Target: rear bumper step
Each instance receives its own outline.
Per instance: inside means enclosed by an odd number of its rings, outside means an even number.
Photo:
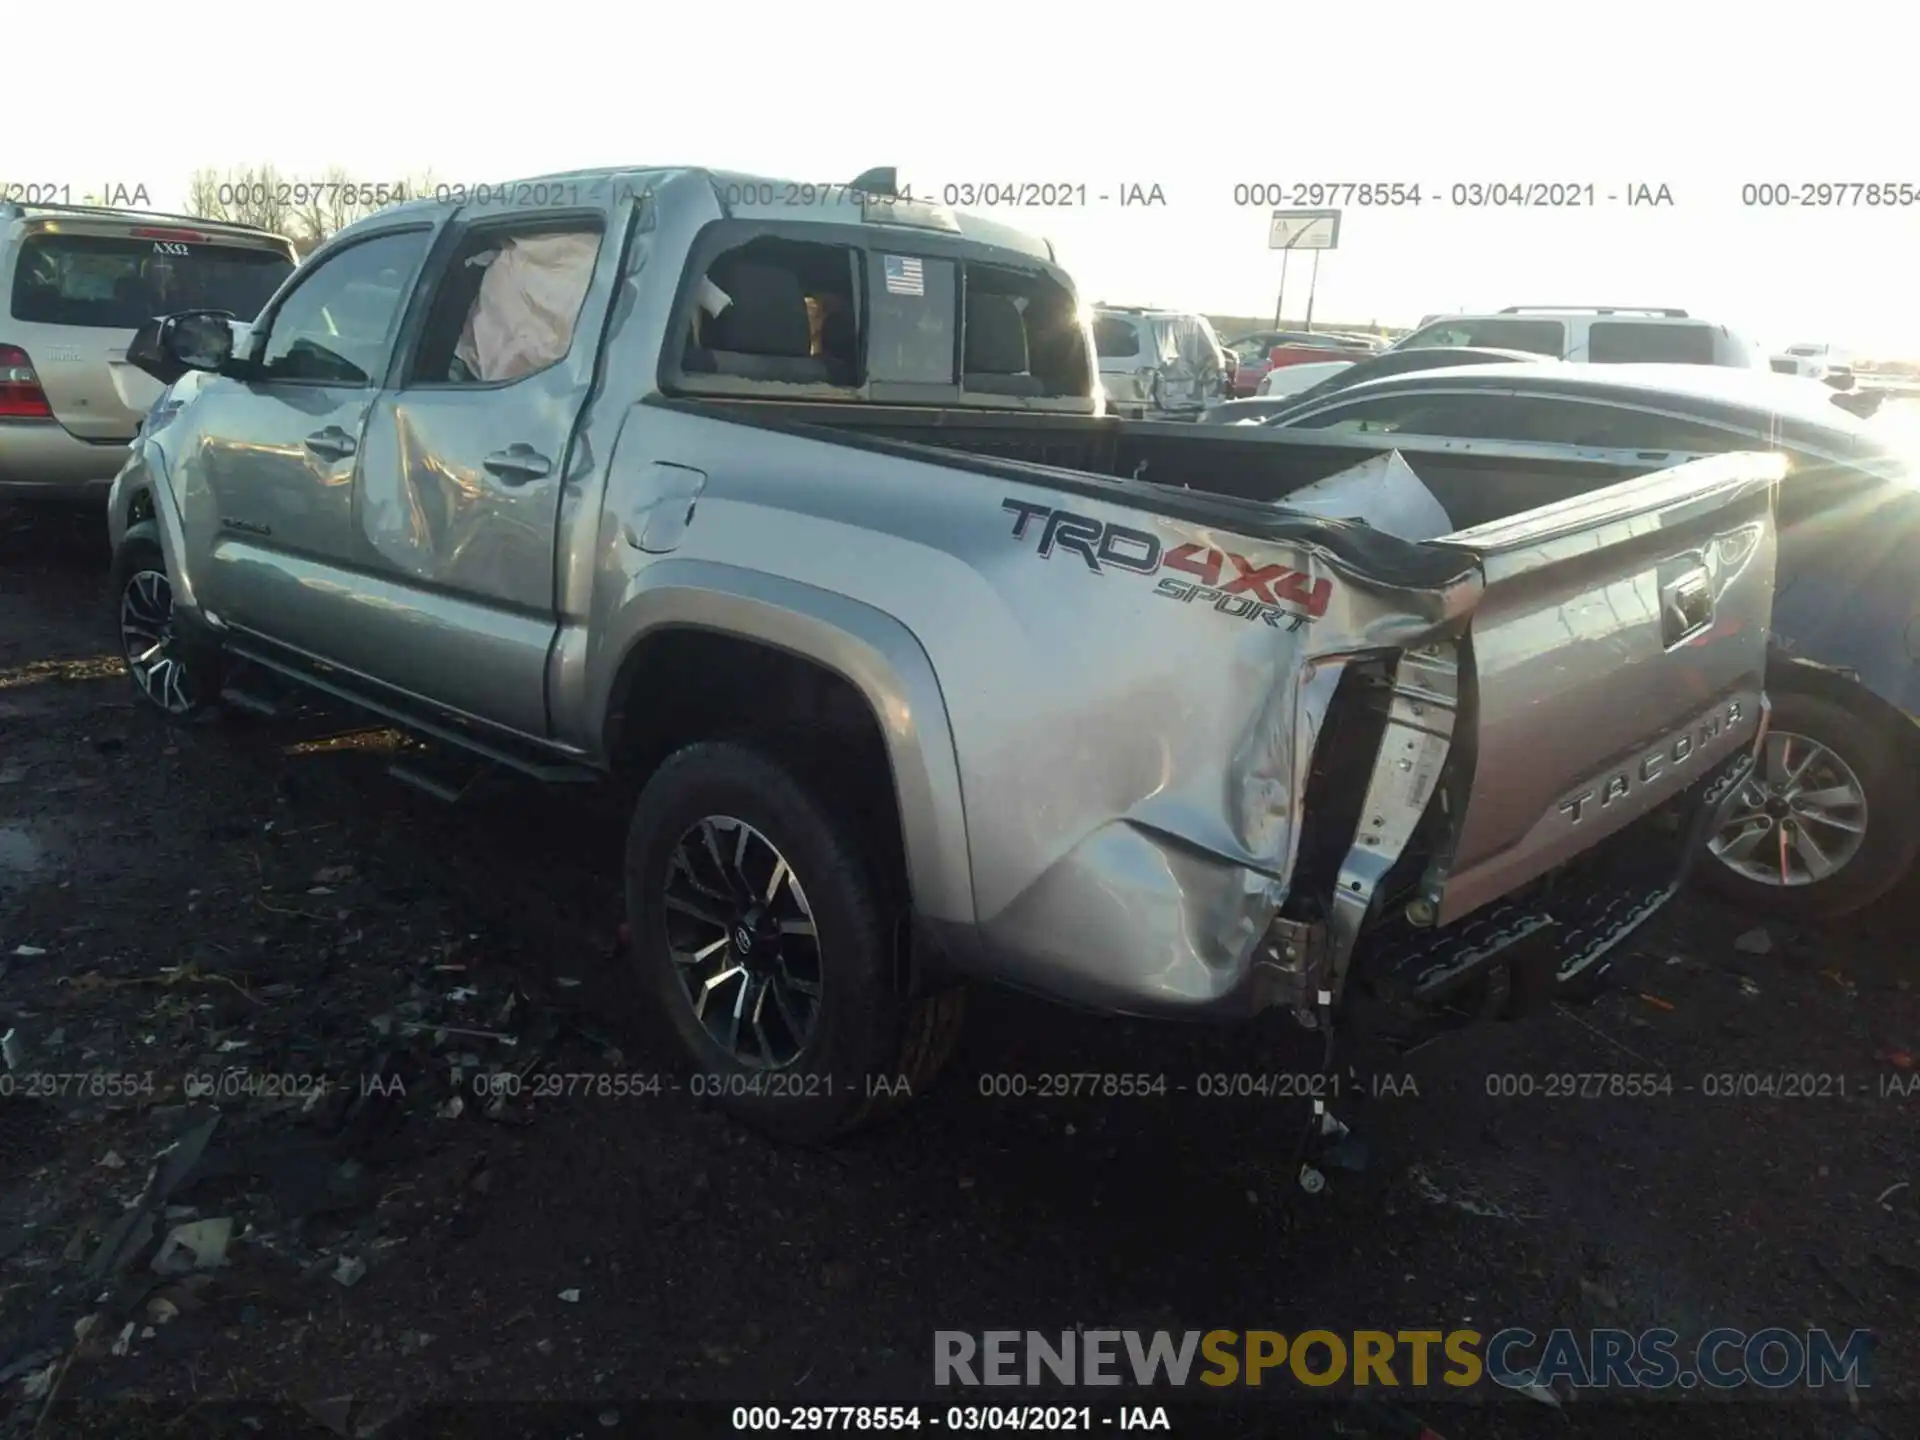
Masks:
[[[1745,750],[1663,807],[1613,836],[1580,860],[1523,895],[1485,907],[1447,927],[1421,930],[1398,918],[1367,939],[1363,971],[1373,992],[1388,1003],[1428,1006],[1444,1001],[1486,975],[1489,970],[1542,948],[1551,951],[1553,984],[1566,985],[1605,970],[1619,945],[1677,894],[1706,843],[1726,799],[1753,768],[1753,755]]]

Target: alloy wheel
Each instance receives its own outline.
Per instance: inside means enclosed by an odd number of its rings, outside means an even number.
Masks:
[[[797,875],[781,851],[756,828],[732,816],[707,815],[684,832],[667,862],[663,898],[669,952],[684,995],[707,1035],[739,1063],[757,1069],[782,1069],[798,1058],[818,1031],[823,993],[821,954],[813,912]]]
[[[164,571],[144,569],[136,571],[128,580],[121,596],[120,627],[123,651],[132,677],[148,700],[170,715],[181,715],[193,710],[197,697],[174,631],[172,589]]]
[[[1720,861],[1745,878],[1771,887],[1808,886],[1833,876],[1856,856],[1865,838],[1868,812],[1865,788],[1854,771],[1836,752],[1805,736],[1777,730],[1768,734],[1759,766],[1735,794],[1709,847]]]

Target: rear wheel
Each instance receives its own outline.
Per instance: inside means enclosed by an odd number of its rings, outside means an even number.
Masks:
[[[1745,905],[1793,920],[1847,915],[1880,898],[1900,880],[1920,850],[1920,790],[1915,781],[1911,739],[1825,695],[1777,690],[1773,695],[1771,725],[1755,772],[1733,797],[1701,863],[1702,877],[1713,889]]]
[[[702,742],[671,756],[647,782],[636,804],[627,847],[626,883],[633,962],[698,1069],[691,1090],[778,1139],[804,1143],[833,1138],[896,1108],[930,1084],[957,1042],[963,998],[958,990],[916,1000],[902,996],[898,982],[898,912],[855,819],[823,801],[783,765],[754,749],[734,743]]]
[[[160,546],[148,538],[127,540],[115,559],[113,586],[116,623],[122,652],[131,679],[144,700],[172,720],[187,721],[208,712],[218,700],[217,662],[209,650],[189,644],[175,627],[173,587]]]

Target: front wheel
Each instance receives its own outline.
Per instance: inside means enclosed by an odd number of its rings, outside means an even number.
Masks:
[[[142,698],[173,721],[188,721],[210,711],[217,702],[218,686],[214,657],[187,643],[175,626],[173,585],[158,543],[144,537],[127,539],[116,556],[112,583],[117,631],[129,675]]]
[[[677,752],[649,779],[636,804],[627,843],[626,886],[633,962],[698,1069],[689,1088],[777,1139],[801,1143],[824,1141],[873,1120],[926,1089],[955,1047],[963,997],[958,990],[915,1000],[901,995],[897,979],[898,911],[855,818],[824,800],[780,763],[743,744],[704,741]]]
[[[1920,850],[1920,791],[1913,774],[1912,739],[1821,694],[1775,691],[1769,731],[1755,772],[1731,798],[1700,865],[1702,879],[1713,889],[1742,905],[1791,919],[1807,920],[1851,914],[1880,898],[1900,880]]]

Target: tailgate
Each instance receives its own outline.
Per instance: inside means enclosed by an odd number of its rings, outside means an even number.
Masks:
[[[1470,787],[1440,899],[1442,925],[1556,867],[1674,796],[1754,739],[1762,720],[1776,543],[1772,497],[1786,462],[1775,455],[1739,454],[1691,462],[1444,538],[1436,544],[1470,550],[1480,562],[1487,586],[1471,620],[1463,682],[1474,724],[1468,732]]]

